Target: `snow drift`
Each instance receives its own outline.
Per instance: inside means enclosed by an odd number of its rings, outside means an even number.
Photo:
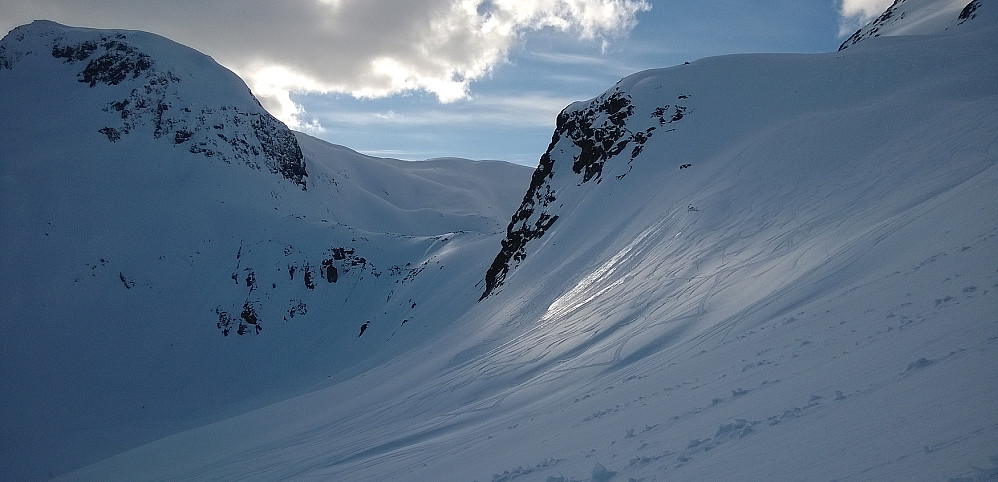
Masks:
[[[343,328],[340,356],[362,357],[352,368],[308,390],[272,390],[269,406],[219,405],[209,425],[167,428],[175,434],[64,475],[65,480],[130,480],[191,479],[436,480],[885,479],[989,479],[998,475],[998,383],[992,373],[998,350],[998,165],[998,10],[981,1],[953,9],[950,1],[899,0],[891,9],[906,8],[903,20],[836,53],[813,55],[732,55],[631,75],[595,99],[570,105],[560,116],[550,146],[503,214],[490,219],[510,219],[504,232],[442,239],[415,235],[392,253],[450,256],[444,270],[428,263],[403,299],[358,337],[359,322]],[[308,171],[307,191],[279,176],[278,200],[318,191],[317,143],[299,135]],[[217,258],[263,273],[286,267],[255,245],[249,258],[238,252],[239,233]],[[316,213],[306,211],[308,222],[279,238],[304,253],[322,254],[329,241],[309,245]],[[411,298],[425,326],[396,344],[405,326],[380,322],[406,313]],[[305,339],[291,337],[269,346],[273,350],[315,350]],[[396,242],[366,232],[355,253]],[[260,202],[268,214],[274,205],[239,197],[241,210]],[[232,307],[247,296],[243,276],[237,276],[239,292]],[[324,184],[346,190],[346,175]],[[20,332],[3,350],[26,345]],[[241,234],[245,217],[226,225]],[[924,22],[930,11],[948,15]],[[22,381],[5,371],[3,380]]]

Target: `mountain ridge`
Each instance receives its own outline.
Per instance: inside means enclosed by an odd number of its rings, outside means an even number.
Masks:
[[[995,380],[988,369],[998,353],[998,269],[990,254],[998,251],[998,193],[996,30],[983,3],[972,22],[932,34],[870,39],[841,52],[811,55],[761,54],[723,56],[630,75],[595,99],[567,107],[534,174],[500,164],[468,164],[469,174],[447,169],[448,161],[411,164],[368,158],[297,132],[308,170],[308,191],[269,173],[205,160],[181,149],[148,157],[152,136],[110,143],[95,131],[102,124],[77,125],[41,154],[22,158],[87,172],[96,159],[59,163],[63,143],[79,139],[126,180],[156,187],[162,208],[133,214],[111,201],[126,191],[103,178],[81,177],[80,184],[114,187],[95,204],[108,214],[82,216],[45,195],[78,190],[72,183],[38,176],[36,164],[3,159],[4,204],[35,212],[0,213],[0,224],[18,227],[4,242],[27,260],[4,259],[0,272],[32,275],[0,280],[16,314],[34,325],[6,324],[0,372],[24,401],[39,394],[38,375],[82,401],[127,398],[101,419],[53,402],[53,418],[20,408],[10,431],[21,443],[12,454],[51,447],[39,434],[108,433],[129,428],[147,432],[100,454],[118,454],[62,475],[63,480],[239,478],[365,480],[590,480],[860,478],[989,478],[996,473]],[[129,313],[112,343],[88,334],[101,325],[44,321],[95,318],[132,307],[142,290],[171,292],[171,296],[145,296],[141,313]],[[192,224],[198,235],[180,237],[148,220],[179,223],[169,212],[186,197],[193,206],[210,206],[211,222]],[[60,457],[17,466],[27,478],[85,463],[77,448],[61,441]],[[182,296],[196,302],[191,322],[147,323]],[[52,371],[18,373],[9,368],[31,366],[32,352],[53,353]],[[161,391],[136,395],[130,374],[155,373]],[[71,362],[96,356],[78,345],[115,352],[90,373]],[[66,293],[67,303],[86,302],[87,311],[58,310],[43,288]],[[135,152],[158,161],[131,168],[157,171],[148,178],[128,170]],[[201,411],[195,423],[162,407],[167,403]],[[33,151],[9,135],[0,138],[16,155]],[[208,365],[212,378],[177,381],[169,373],[200,374]],[[32,117],[0,110],[1,118],[32,122]],[[493,179],[506,180],[501,189],[478,195]],[[149,230],[177,247],[150,243]],[[139,339],[139,355],[121,352]],[[119,229],[86,228],[89,220]],[[221,312],[232,320],[226,337]],[[469,189],[444,189],[463,180]],[[84,195],[67,204],[88,206]],[[53,246],[72,252],[52,257]],[[136,222],[150,229],[120,229]]]
[[[159,36],[132,31],[72,28],[43,20],[14,30],[1,43],[0,87],[6,94],[0,110],[4,125],[19,127],[0,131],[0,192],[3,258],[0,262],[4,341],[0,343],[0,405],[5,406],[0,479],[29,480],[59,473],[227,414],[247,410],[341,376],[444,328],[431,317],[419,315],[437,301],[476,283],[463,279],[485,269],[465,266],[497,233],[530,169],[501,161],[460,163],[450,160],[411,162],[371,157],[289,130],[266,112],[239,78],[204,55]],[[106,442],[92,444],[95,432]]]
[[[113,122],[99,130],[111,142],[116,142],[136,129],[156,139],[162,138],[195,153],[227,163],[234,162],[278,174],[305,189],[307,173],[297,141],[285,125],[266,112],[245,86],[234,88],[243,82],[232,72],[222,69],[204,69],[212,60],[190,48],[187,53],[197,59],[192,62],[180,62],[175,57],[166,59],[170,66],[165,70],[158,68],[159,60],[144,51],[170,50],[159,45],[170,41],[148,33],[132,31],[117,31],[104,35],[93,29],[69,28],[50,21],[36,21],[31,24],[13,29],[0,49],[0,66],[10,71],[50,51],[51,57],[62,61],[74,71],[86,63],[76,74],[77,80],[94,88],[99,84],[107,86],[134,86],[125,98],[109,101],[103,110],[120,115],[120,122]],[[230,101],[250,107],[243,113],[232,105],[209,105],[210,99],[197,99],[196,90],[186,89],[184,79],[204,75],[209,72],[222,74],[209,79],[201,79],[198,88],[207,83],[232,86],[229,91],[237,94]],[[171,110],[173,104],[183,106]]]
[[[560,217],[556,207],[550,207],[556,200],[558,191],[567,191],[588,183],[599,184],[604,180],[603,171],[611,157],[617,167],[612,179],[620,181],[631,172],[646,143],[669,138],[682,125],[686,116],[697,116],[698,86],[684,79],[683,70],[698,70],[703,64],[721,61],[717,58],[702,60],[685,65],[636,73],[622,80],[614,87],[592,100],[569,105],[560,115],[552,142],[540,161],[521,206],[513,216],[501,249],[487,272],[482,300],[501,287],[510,271],[527,257],[526,248],[529,242],[539,238],[555,224]],[[980,6],[980,2],[972,2],[963,10],[955,9],[953,0],[942,2],[910,0],[898,0],[880,17],[872,21],[865,31],[876,32],[887,19],[905,18],[902,5],[912,11],[907,22],[894,21],[894,29],[926,28],[922,19],[928,15],[934,22],[923,32],[927,35],[948,30],[937,25],[958,26],[970,18],[963,12]],[[793,89],[792,95],[771,100],[790,105],[810,87],[821,83],[824,79],[817,79],[809,85],[791,75],[774,75],[770,81]],[[656,99],[642,102],[644,112],[634,116],[634,99],[629,91],[640,85],[645,77],[660,83],[654,89],[672,88],[671,93],[650,95],[645,88],[644,97]],[[570,162],[573,174],[581,176],[576,180],[561,180],[558,188],[553,180],[555,165],[566,173]],[[656,72],[676,73],[678,87],[669,86],[669,82],[655,79]],[[961,17],[937,19],[938,10],[959,12]],[[787,67],[796,59],[809,57],[791,55],[780,58]],[[704,75],[710,83],[724,74],[717,71]],[[778,54],[753,54],[763,58],[776,59]],[[836,80],[850,84],[858,82],[840,76]],[[678,168],[691,167],[680,156]],[[904,68],[904,62],[896,61],[896,69]],[[711,138],[714,133],[702,133],[703,138]],[[744,89],[736,85],[728,85],[729,89]],[[805,94],[818,99],[814,91]],[[843,102],[857,102],[843,96]],[[847,95],[863,95],[857,90]],[[790,112],[791,116],[810,113]],[[753,72],[760,77],[768,75],[761,72]],[[759,104],[758,110],[770,108]],[[660,102],[651,109],[648,104]],[[737,130],[746,126],[733,125]],[[740,116],[752,115],[743,111]]]
[[[975,0],[968,3],[963,0],[896,0],[882,14],[854,33],[841,44],[838,50],[840,51],[868,39],[884,36],[913,35],[924,35],[937,34],[961,25],[976,18],[978,9],[982,7],[982,0]],[[988,15],[994,15],[992,10]]]

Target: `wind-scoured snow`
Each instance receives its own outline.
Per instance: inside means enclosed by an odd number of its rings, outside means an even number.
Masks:
[[[499,234],[393,236],[404,231],[392,213],[422,213],[419,196],[375,192],[397,179],[368,168],[382,161],[353,162],[348,150],[298,135],[309,171],[308,191],[278,180],[287,189],[264,203],[227,190],[225,210],[258,209],[224,225],[241,234],[249,229],[243,222],[297,208],[307,222],[285,215],[279,230],[262,223],[257,236],[234,235],[216,257],[254,270],[258,286],[270,287],[274,248],[267,243],[239,244],[238,239],[296,241],[289,258],[277,267],[326,257],[337,267],[337,281],[321,280],[316,290],[255,288],[251,293],[321,293],[334,307],[316,308],[332,318],[335,306],[349,306],[352,314],[368,314],[330,289],[353,276],[369,288],[349,292],[370,303],[391,277],[374,278],[366,266],[399,263],[405,258],[429,261],[359,337],[360,322],[330,329],[340,359],[358,359],[353,368],[311,389],[266,392],[274,403],[262,407],[260,393],[227,393],[228,401],[254,395],[259,403],[221,403],[196,427],[165,427],[171,435],[64,475],[63,480],[263,479],[263,480],[989,480],[998,477],[998,10],[979,2],[972,18],[955,8],[948,29],[905,29],[905,36],[871,37],[840,52],[816,55],[732,55],[634,74],[591,101],[572,104],[561,115],[549,149],[516,195],[505,198],[509,210],[481,222],[493,225]],[[289,334],[294,323],[235,338],[233,345],[212,326],[184,332],[189,354],[195,342],[243,348],[241,362],[266,352],[313,353],[326,345]],[[372,216],[399,229],[337,227],[331,231],[346,249],[330,249],[323,217],[334,210],[359,225],[346,206],[290,202],[318,191],[380,198],[381,213]],[[7,363],[47,346],[25,344],[25,337],[38,336],[26,327],[4,342],[4,383],[20,382],[21,392],[48,371],[17,378]],[[123,270],[117,293],[96,284],[72,301],[111,295],[124,299],[144,282]],[[99,386],[96,369],[86,376],[45,380],[56,387],[72,380],[96,392],[119,395],[118,386]],[[436,177],[414,169],[403,172],[439,186],[450,186],[463,167]],[[927,8],[910,10],[904,18],[915,26],[922,11],[950,8],[950,2],[898,1]],[[248,295],[240,270],[231,292],[234,306]],[[43,220],[22,230],[36,243],[48,229]],[[417,311],[406,325],[384,323],[407,312],[411,299]],[[56,267],[17,287],[45,286],[36,280],[58,277]],[[115,425],[92,419],[94,434],[108,434]],[[477,212],[437,208],[443,218]],[[226,169],[225,175],[256,176],[262,172]],[[198,368],[164,364],[163,374]],[[271,380],[302,380],[275,369]],[[251,378],[227,364],[224,376]],[[141,339],[142,332],[122,334],[115,342]],[[283,339],[262,345],[271,329]],[[43,306],[49,297],[14,306]],[[194,267],[178,273],[210,277]],[[328,306],[309,297],[309,316],[313,305]]]

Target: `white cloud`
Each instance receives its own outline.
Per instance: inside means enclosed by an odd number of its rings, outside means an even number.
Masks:
[[[201,50],[241,75],[269,109],[296,128],[307,124],[301,106],[292,101],[289,92],[338,92],[360,97],[381,97],[408,91],[427,91],[445,103],[468,97],[471,83],[488,75],[527,32],[550,28],[586,39],[605,39],[624,34],[635,25],[637,13],[651,9],[649,0],[300,0],[277,2],[270,0],[176,0],[168,2],[149,0],[0,0],[0,10],[15,14],[0,20],[0,26],[9,29],[37,18],[47,18],[71,25],[110,28],[135,28],[158,33]]]
[[[840,8],[840,28],[839,35],[843,36],[851,34],[858,28],[864,25],[885,11],[893,2],[893,0],[842,0]]]
[[[858,17],[863,20],[868,21],[884,12],[893,2],[893,0],[843,0],[840,10],[842,16],[847,17]]]

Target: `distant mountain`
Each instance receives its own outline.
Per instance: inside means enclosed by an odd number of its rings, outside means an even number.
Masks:
[[[115,455],[63,475],[61,480],[777,480],[870,479],[991,480],[998,476],[998,382],[992,369],[998,356],[998,70],[998,9],[984,1],[956,6],[948,0],[905,0],[890,7],[899,20],[841,51],[815,55],[773,54],[728,55],[630,75],[594,99],[567,106],[532,176],[505,164],[444,160],[413,164],[371,159],[296,133],[306,167],[305,187],[274,172],[218,162],[152,136],[109,139],[98,131],[116,114],[85,102],[92,88],[67,67],[54,91],[28,95],[60,58],[13,82],[13,70],[0,70],[0,86],[31,98],[32,112],[1,102],[0,119],[28,127],[31,137],[2,133],[4,207],[0,223],[16,228],[4,239],[3,297],[9,321],[0,321],[0,400],[6,414],[1,465],[19,479],[55,474],[108,453]],[[82,446],[89,440],[112,440],[102,447]]]
[[[304,389],[439,333],[439,314],[473,304],[484,262],[529,178],[529,168],[506,163],[444,159],[416,162],[374,158],[294,132],[266,112],[238,77],[197,51],[145,32],[72,28],[43,20],[14,29],[0,43],[0,223],[4,233],[0,241],[0,332],[0,404],[4,412],[0,442],[0,480],[35,480],[89,463],[143,443]]]
[[[975,0],[968,3],[964,0],[895,0],[893,4],[878,17],[852,35],[838,47],[840,51],[864,40],[884,36],[913,35],[924,35],[937,34],[976,18],[978,9],[982,6],[983,0]]]

